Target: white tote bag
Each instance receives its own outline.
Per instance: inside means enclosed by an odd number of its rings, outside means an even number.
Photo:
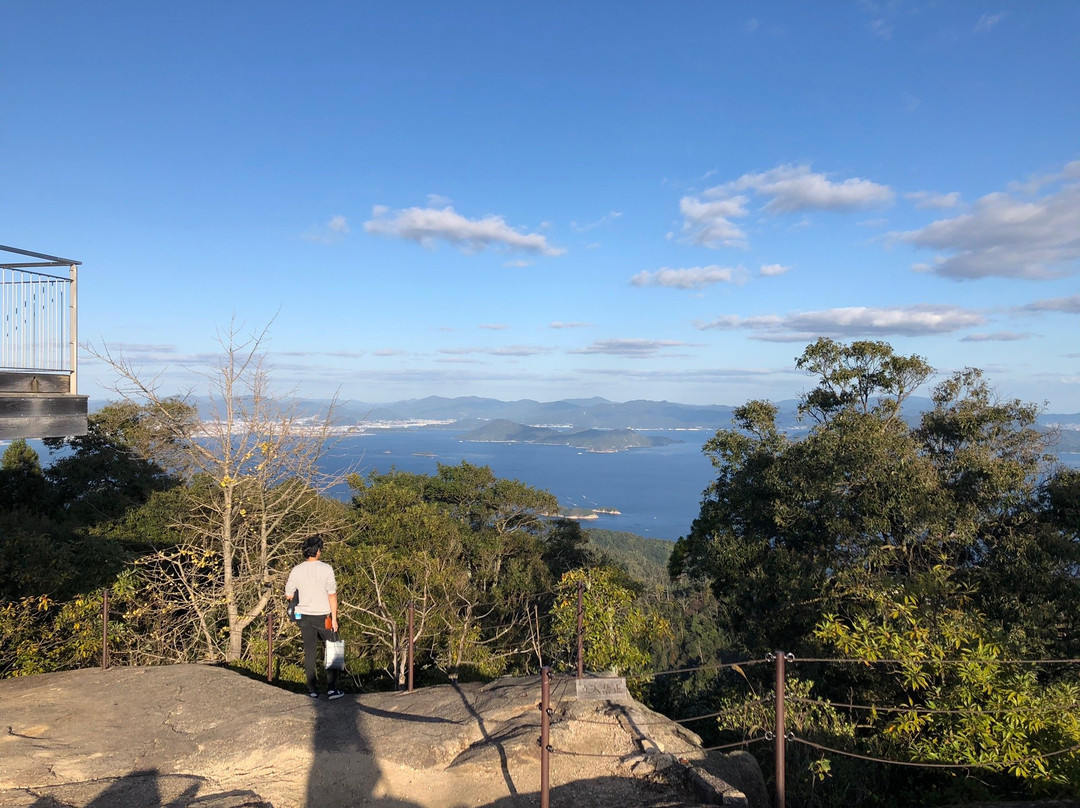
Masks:
[[[345,670],[345,656],[344,641],[339,638],[335,640],[327,640],[325,648],[325,668],[328,670]]]

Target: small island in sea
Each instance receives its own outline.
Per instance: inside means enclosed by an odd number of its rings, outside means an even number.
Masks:
[[[511,442],[568,446],[592,452],[616,452],[632,449],[667,445],[678,441],[669,438],[645,435],[630,429],[589,429],[581,431],[569,432],[550,427],[527,426],[503,419],[498,419],[461,435],[461,440],[475,442]]]
[[[546,516],[554,516],[559,518],[579,521],[584,520],[597,520],[601,514],[608,515],[622,515],[619,510],[612,508],[590,508],[572,507],[560,509],[559,514],[543,514]]]

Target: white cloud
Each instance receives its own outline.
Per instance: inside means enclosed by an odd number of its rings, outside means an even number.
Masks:
[[[414,207],[392,213],[384,206],[374,206],[371,220],[364,223],[365,232],[413,241],[429,247],[440,241],[448,242],[467,252],[474,252],[493,247],[551,256],[562,255],[565,250],[551,246],[544,235],[536,233],[523,233],[509,226],[501,216],[490,215],[480,219],[467,219],[448,206],[441,209]]]
[[[748,33],[753,33],[758,30],[760,24],[758,19],[754,18],[750,18],[744,25],[744,30]]]
[[[595,375],[612,376],[652,381],[659,379],[690,381],[755,381],[766,380],[770,377],[798,376],[801,380],[802,373],[793,368],[763,369],[728,368],[668,369],[654,368],[640,370],[621,368],[590,369],[584,372]]]
[[[554,349],[544,346],[516,345],[493,347],[465,347],[440,349],[437,353],[452,356],[465,356],[477,354],[496,356],[531,356],[549,353]]]
[[[285,357],[299,357],[303,358],[314,357],[355,358],[360,358],[365,356],[367,352],[361,351],[309,351],[305,350],[279,351],[275,350],[270,353],[270,358]]]
[[[870,22],[869,26],[872,34],[886,40],[891,39],[893,33],[894,27],[891,23],[883,19],[875,19]]]
[[[586,322],[568,322],[556,321],[549,324],[549,328],[556,329],[572,329],[593,327],[594,324]]]
[[[631,357],[649,357],[662,352],[669,348],[682,347],[689,344],[678,341],[635,339],[610,339],[598,341],[587,347],[571,351],[575,354],[601,354]]]
[[[893,238],[915,245],[941,251],[931,263],[918,263],[912,268],[959,280],[993,277],[1042,279],[1075,274],[1080,256],[1080,184],[1068,182],[1073,168],[1071,164],[1053,180],[1066,180],[1057,189],[1039,199],[1025,200],[1003,192],[991,193],[977,200],[970,213],[936,221],[922,229],[891,234]],[[1050,181],[1040,180],[1039,188]]]
[[[450,356],[448,357],[437,357],[434,361],[441,363],[454,364],[481,364],[478,360],[470,358],[466,356]]]
[[[108,346],[109,350],[116,353],[132,354],[145,353],[174,353],[178,350],[175,345],[163,345],[136,343],[110,343]]]
[[[748,217],[749,193],[765,201],[764,211],[775,214],[809,211],[846,211],[867,209],[891,203],[895,195],[891,188],[859,177],[834,181],[825,174],[812,171],[808,165],[782,165],[766,171],[745,174],[733,181],[709,188],[697,196],[687,195],[680,200],[680,211],[684,218],[682,229],[683,238],[693,244],[712,248],[748,246],[747,233],[735,220]],[[804,226],[810,223],[805,221],[795,226]]]
[[[913,202],[916,208],[923,209],[944,209],[956,207],[960,200],[960,196],[959,192],[952,192],[945,194],[941,194],[925,191],[905,193],[905,197]]]
[[[830,180],[826,174],[812,171],[808,165],[783,165],[763,172],[745,174],[735,181],[709,189],[703,194],[707,198],[728,198],[734,194],[749,191],[768,199],[766,209],[773,212],[795,212],[807,210],[843,211],[870,208],[890,203],[895,193],[887,186],[856,177],[837,182]]]
[[[339,358],[360,358],[365,356],[367,352],[361,351],[331,351],[326,353],[323,355]],[[316,355],[314,351],[312,355]]]
[[[427,195],[428,207],[433,208],[444,208],[453,205],[453,200],[442,195],[432,193]]]
[[[962,338],[961,342],[1013,341],[1017,341],[1029,339],[1036,335],[1024,332],[1020,333],[1007,331],[1001,331],[990,333],[980,333],[970,334]]]
[[[1005,11],[994,15],[985,14],[981,15],[973,30],[976,34],[988,32],[995,26],[1006,16]]]
[[[1033,174],[1023,181],[1009,183],[1007,188],[1010,192],[1033,196],[1038,194],[1047,186],[1063,181],[1075,181],[1080,180],[1080,159],[1066,164],[1060,172]]]
[[[638,287],[649,286],[658,286],[681,289],[700,289],[719,283],[739,282],[745,279],[745,271],[741,268],[724,268],[717,265],[674,269],[665,267],[654,272],[642,271],[631,277],[631,284]]]
[[[1070,297],[1052,298],[1039,300],[1021,307],[1022,311],[1055,312],[1060,312],[1074,314],[1080,314],[1080,295],[1074,295]]]
[[[504,268],[525,268],[534,265],[535,262],[522,259],[518,259],[514,260],[510,260],[503,263]]]
[[[764,277],[769,277],[782,275],[788,272],[791,268],[791,267],[778,264],[763,264],[760,269],[759,274]]]
[[[506,330],[510,327],[508,325],[497,323],[491,324],[482,324],[478,326],[481,329],[501,331],[502,330]]]
[[[511,345],[497,348],[488,351],[491,355],[498,356],[531,356],[549,353],[553,350],[551,347],[530,345]]]
[[[350,231],[345,215],[334,215],[324,226],[312,228],[303,235],[304,240],[325,244],[335,244],[341,242]]]
[[[748,330],[754,332],[753,338],[768,341],[795,341],[812,340],[819,336],[846,338],[887,336],[891,335],[918,336],[948,333],[985,323],[985,317],[980,313],[949,305],[918,304],[909,306],[881,307],[853,307],[793,313],[782,316],[770,315],[742,318],[735,315],[725,315],[708,322],[694,324],[701,330]]]
[[[731,219],[744,217],[747,213],[745,207],[746,197],[740,196],[715,201],[703,202],[698,198],[687,196],[680,199],[680,210],[684,217],[683,232],[685,236],[691,243],[712,248],[725,247],[747,247],[746,233]]]
[[[570,222],[570,229],[576,232],[586,232],[610,224],[623,215],[620,211],[611,211],[596,221],[591,223],[580,225],[576,222]]]

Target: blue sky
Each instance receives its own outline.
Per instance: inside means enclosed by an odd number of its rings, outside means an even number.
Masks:
[[[733,404],[752,398],[789,399],[810,386],[793,361],[815,337],[888,340],[899,352],[922,354],[943,374],[969,365],[984,368],[1002,396],[1048,403],[1050,412],[1080,412],[1080,2],[1061,2],[784,2],[320,3],[42,3],[1,1],[0,243],[80,260],[80,339],[121,353],[168,389],[184,390],[215,350],[214,334],[234,319],[251,331],[270,323],[270,358],[276,382],[301,394],[380,402],[438,394],[542,399],[594,396]],[[88,358],[81,365],[81,391],[102,400],[114,374]]]

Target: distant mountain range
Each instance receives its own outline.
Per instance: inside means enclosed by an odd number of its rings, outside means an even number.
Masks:
[[[730,422],[732,407],[723,405],[690,405],[661,401],[639,400],[619,403],[600,398],[576,399],[542,402],[526,399],[506,402],[494,399],[473,397],[446,398],[434,396],[386,404],[367,404],[349,401],[339,403],[338,414],[345,419],[366,422],[405,420],[449,421],[463,427],[478,426],[485,422],[505,420],[524,425],[557,427],[569,429],[707,429],[713,431]]]
[[[645,435],[630,429],[591,429],[580,431],[566,431],[548,427],[538,427],[523,425],[504,419],[497,419],[461,435],[461,440],[479,442],[519,442],[524,443],[568,446],[594,452],[613,452],[636,448],[667,445],[674,442],[671,438]]]
[[[340,424],[354,424],[359,427],[410,423],[414,425],[430,424],[457,429],[478,429],[497,421],[508,421],[520,426],[576,431],[591,430],[701,430],[711,433],[730,426],[734,407],[727,405],[692,405],[663,401],[639,400],[615,402],[599,397],[542,402],[529,399],[509,401],[478,397],[430,397],[378,404],[347,400],[337,402],[335,420]],[[1059,452],[1080,452],[1080,413],[1068,414],[1047,413],[1039,416],[1040,427],[1060,429],[1060,440],[1054,448]],[[796,433],[809,428],[809,423],[797,418],[797,399],[778,401],[778,426],[783,430]],[[911,423],[917,423],[921,412],[931,408],[931,401],[924,397],[912,397],[906,403],[904,417]],[[300,401],[301,410],[313,412],[323,411],[329,402],[315,399]]]
[[[691,405],[665,401],[641,400],[615,402],[599,397],[542,402],[529,399],[509,401],[478,397],[430,397],[378,404],[349,401],[339,401],[338,412],[346,417],[372,421],[408,418],[459,421],[504,419],[525,424],[553,424],[577,428],[610,428],[659,429],[698,428],[715,429],[729,425],[734,405]],[[775,401],[779,409],[779,418],[783,425],[796,423],[798,399]],[[1039,417],[1040,423],[1080,426],[1080,413],[1066,414],[1047,413]],[[933,406],[927,397],[911,397],[906,404],[905,411],[915,416]],[[313,406],[325,405],[326,401],[312,401]]]

